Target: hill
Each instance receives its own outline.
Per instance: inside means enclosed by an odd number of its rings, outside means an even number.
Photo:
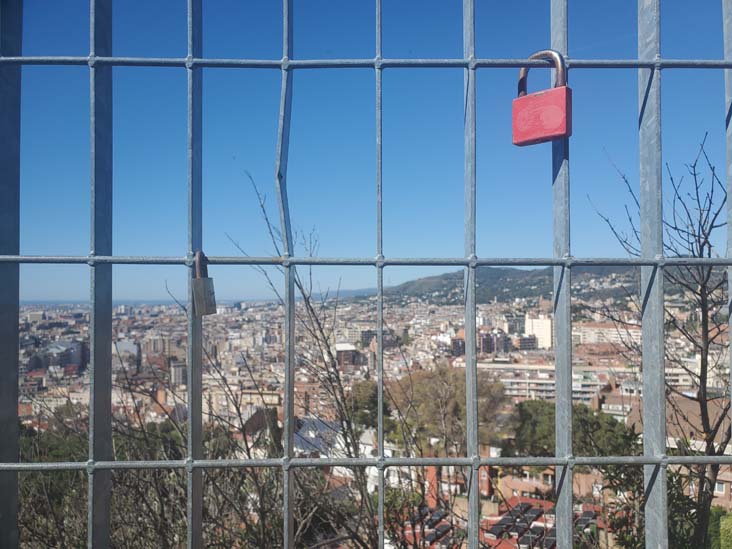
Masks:
[[[476,298],[478,303],[486,303],[494,301],[504,302],[519,298],[532,299],[541,297],[550,298],[553,284],[553,268],[525,269],[506,267],[482,267],[477,269]],[[631,267],[574,267],[572,271],[572,295],[580,298],[621,299],[629,292],[637,292],[639,283],[639,269]],[[385,289],[385,296],[392,298],[404,296],[424,299],[437,304],[457,304],[463,301],[463,285],[464,271],[460,270],[438,275],[421,278]]]

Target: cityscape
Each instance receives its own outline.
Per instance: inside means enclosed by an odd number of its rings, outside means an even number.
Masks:
[[[384,456],[388,457],[465,456],[465,332],[460,273],[447,273],[385,289],[383,343]],[[295,456],[322,459],[378,456],[378,356],[377,297],[372,290],[314,293],[300,282],[296,313],[296,367],[294,383]],[[555,381],[550,270],[482,268],[478,275],[479,295],[476,322],[480,455],[486,457],[541,455],[535,415],[527,422],[524,413],[554,414]],[[214,315],[204,317],[203,421],[206,431],[219,429],[231,442],[224,454],[208,441],[204,452],[227,459],[263,459],[282,455],[276,439],[282,428],[285,372],[284,305],[277,299],[219,302]],[[572,393],[577,415],[618,437],[620,427],[635,438],[623,452],[599,444],[587,446],[587,456],[639,451],[642,438],[640,363],[641,329],[638,308],[639,271],[633,268],[579,268],[573,281],[572,326],[573,359]],[[144,432],[152,425],[185,424],[187,394],[187,312],[180,302],[154,304],[118,303],[113,308],[113,375],[112,408],[116,437],[129,436],[133,426]],[[89,405],[89,308],[79,304],[22,304],[20,314],[20,397],[17,413],[27,433],[43,433],[84,417]],[[402,506],[387,507],[388,547],[460,547],[465,536],[467,473],[459,466],[400,466],[385,469],[385,489],[421,495],[406,516]],[[486,547],[554,547],[553,502],[557,482],[553,467],[482,467],[481,472],[481,542]],[[697,394],[702,357],[688,338],[669,332],[666,377],[669,387],[667,425],[669,452],[705,451],[698,404],[687,396]],[[580,546],[624,547],[617,539],[628,526],[622,520],[632,499],[612,482],[600,466],[575,469],[573,485],[577,542]],[[334,497],[346,490],[353,499],[371,498],[379,489],[379,468],[370,465],[357,473],[352,467],[321,467],[323,490]],[[722,396],[727,389],[726,331],[709,346],[708,392]],[[715,477],[714,506],[725,512],[732,510],[732,471],[722,466]],[[689,321],[695,313],[683,291],[672,288],[666,304],[674,318]],[[337,526],[312,531],[310,542],[339,548]],[[710,398],[713,420],[724,414],[722,399]],[[264,519],[253,510],[247,518],[257,523]],[[693,498],[693,482],[684,484],[686,495]],[[529,447],[522,430],[533,428]],[[553,418],[548,436],[553,446]]]

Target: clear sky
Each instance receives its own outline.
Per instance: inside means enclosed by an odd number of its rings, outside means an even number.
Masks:
[[[368,68],[295,71],[289,175],[288,181],[294,228],[302,232],[317,232],[321,256],[375,256],[376,250],[374,71]],[[461,69],[386,69],[383,82],[384,252],[388,257],[459,256],[463,255],[463,77]],[[186,76],[183,68],[114,68],[114,254],[185,255],[187,235]],[[204,249],[208,255],[239,255],[227,233],[253,256],[273,253],[246,172],[252,173],[277,221],[274,170],[280,79],[279,70],[204,69],[203,187]],[[87,254],[89,249],[89,88],[87,67],[23,67],[21,161],[21,252],[25,254]],[[511,145],[510,115],[518,69],[480,69],[477,82],[477,246],[479,256],[551,256],[551,165],[549,144],[517,149]],[[622,256],[622,252],[596,214],[589,199],[608,215],[621,219],[626,196],[613,163],[637,186],[637,69],[571,71],[574,134],[571,140],[572,250],[575,256]],[[664,70],[662,84],[664,162],[680,175],[707,131],[707,149],[722,174],[724,163],[724,86],[722,70]],[[295,58],[374,57],[374,4],[364,0],[294,0]],[[383,53],[385,57],[462,57],[461,3],[457,0],[383,0]],[[204,1],[204,53],[205,57],[281,58],[281,4],[274,0]],[[524,57],[549,45],[549,1],[507,2],[476,0],[476,55],[480,57]],[[186,56],[185,1],[114,1],[114,55]],[[636,58],[637,3],[617,0],[602,2],[572,1],[569,10],[569,55],[578,58]],[[25,8],[24,47],[25,55],[86,55],[88,51],[88,1],[29,0]],[[722,58],[721,2],[662,1],[662,56],[670,58]],[[21,266],[21,299],[88,300],[89,275],[87,266],[27,265]],[[166,299],[165,280],[177,297],[185,296],[185,267],[114,266],[114,299]],[[219,299],[268,297],[263,277],[249,267],[211,267]],[[320,268],[316,274],[323,287],[374,288],[377,276],[373,268]],[[384,271],[387,285],[446,269],[395,268]],[[548,71],[532,70],[529,89],[548,85]]]

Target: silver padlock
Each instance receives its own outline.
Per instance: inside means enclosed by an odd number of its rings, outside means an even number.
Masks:
[[[216,314],[216,304],[213,279],[208,277],[208,273],[207,269],[208,259],[202,251],[195,252],[194,265],[195,271],[192,283],[194,302],[194,311],[197,316]]]

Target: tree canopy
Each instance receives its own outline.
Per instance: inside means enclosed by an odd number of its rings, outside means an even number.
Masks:
[[[466,378],[464,369],[442,364],[431,370],[416,371],[401,379],[390,383],[388,389],[392,404],[400,419],[410,427],[421,447],[424,442],[432,439],[437,441],[437,450],[448,454],[465,455],[466,448]],[[500,409],[505,401],[503,386],[492,380],[487,373],[478,371],[478,400],[477,404],[478,422],[481,442],[486,443],[497,440],[501,423]]]
[[[631,455],[637,452],[638,434],[608,414],[597,412],[582,404],[574,404],[572,418],[573,428],[573,454],[578,455],[594,456]],[[554,456],[555,452],[555,402],[537,400],[519,402],[513,419],[515,437],[504,444],[504,455]]]

